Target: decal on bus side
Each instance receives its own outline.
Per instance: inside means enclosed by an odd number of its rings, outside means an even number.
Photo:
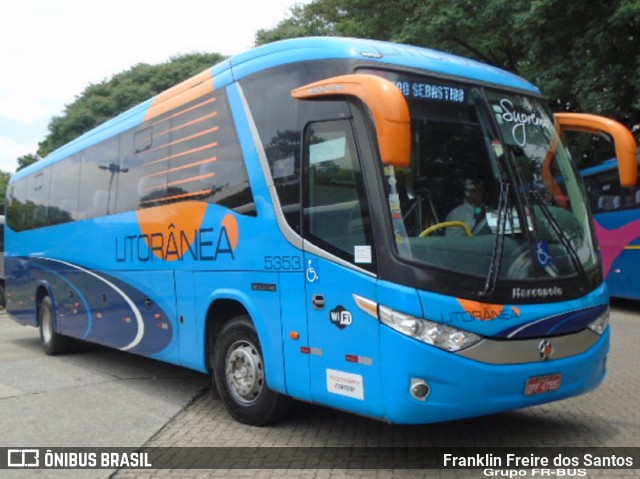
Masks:
[[[353,317],[350,311],[346,310],[343,306],[339,305],[336,308],[330,311],[330,321],[340,329],[344,329],[349,326],[353,323]]]
[[[208,204],[196,202],[184,202],[154,208],[138,210],[138,218],[142,233],[117,237],[115,247],[116,261],[120,263],[137,261],[142,262],[153,261],[155,257],[163,261],[175,261],[190,258],[196,261],[215,261],[222,255],[235,259],[234,253],[239,243],[239,227],[235,215],[227,214],[222,220],[219,228],[202,227]]]
[[[327,388],[328,392],[360,400],[364,400],[364,379],[362,375],[355,374],[337,370],[329,369],[326,370],[327,378]]]

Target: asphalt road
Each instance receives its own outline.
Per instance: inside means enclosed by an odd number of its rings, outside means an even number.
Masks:
[[[0,313],[0,411],[2,419],[0,447],[57,447],[66,446],[228,447],[245,448],[248,455],[230,468],[203,471],[187,470],[0,471],[2,477],[51,477],[53,472],[61,473],[56,477],[114,477],[120,479],[162,477],[238,477],[245,478],[298,477],[321,478],[487,477],[482,471],[352,470],[327,464],[299,463],[296,470],[267,469],[241,469],[256,466],[250,462],[257,451],[273,452],[289,446],[325,448],[366,447],[464,446],[487,447],[640,447],[640,303],[615,302],[612,311],[613,335],[608,377],[600,388],[586,395],[529,409],[479,418],[422,426],[395,426],[318,406],[300,403],[291,417],[272,427],[258,428],[241,425],[231,420],[220,403],[204,393],[208,379],[200,374],[129,354],[90,345],[82,345],[64,357],[48,357],[41,352],[37,329],[21,327]],[[587,477],[640,477],[640,469],[632,470],[587,470]]]

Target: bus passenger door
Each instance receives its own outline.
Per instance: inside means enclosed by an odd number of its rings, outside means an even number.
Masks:
[[[308,327],[308,343],[302,352],[309,355],[311,394],[314,401],[372,416],[380,415],[381,391],[380,379],[376,372],[379,365],[379,324],[373,307],[366,311],[366,305],[376,302],[376,279],[374,275],[373,241],[363,177],[351,119],[310,123],[304,133],[303,215],[304,257],[304,274]]]

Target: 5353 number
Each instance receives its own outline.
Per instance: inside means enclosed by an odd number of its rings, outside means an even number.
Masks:
[[[264,268],[267,270],[300,270],[302,265],[301,257],[297,256],[264,256]]]

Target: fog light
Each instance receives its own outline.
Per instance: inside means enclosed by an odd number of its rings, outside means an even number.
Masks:
[[[428,396],[429,396],[430,392],[430,387],[425,380],[421,379],[412,378],[411,382],[410,393],[414,398],[421,401],[425,401]]]

